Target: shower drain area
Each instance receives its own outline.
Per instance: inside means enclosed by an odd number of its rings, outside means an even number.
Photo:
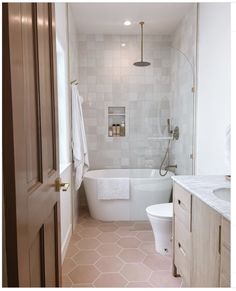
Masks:
[[[80,212],[79,222],[74,233],[71,238],[69,245],[63,264],[62,272],[63,287],[181,287],[182,281],[180,277],[176,278],[172,276],[172,259],[169,255],[163,256],[155,252],[154,238],[149,221],[127,221],[105,222],[95,220],[91,218],[87,209],[82,209]]]

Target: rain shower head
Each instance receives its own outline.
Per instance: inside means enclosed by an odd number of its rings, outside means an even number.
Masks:
[[[144,61],[137,61],[139,62],[135,62],[133,65],[142,67],[143,66],[148,66],[152,63]]]
[[[143,60],[143,27],[144,23],[143,21],[139,23],[141,26],[141,61],[135,62],[133,65],[141,67],[148,66],[152,63],[144,61]]]

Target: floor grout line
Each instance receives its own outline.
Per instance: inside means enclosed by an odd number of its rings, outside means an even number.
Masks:
[[[144,221],[132,222],[131,225],[125,225],[125,221],[120,224],[118,222],[107,222],[97,221],[91,218],[88,213],[84,213],[80,222],[76,227],[75,235],[77,235],[78,239],[77,241],[75,236],[73,243],[70,241],[68,248],[73,247],[77,250],[71,257],[65,257],[72,261],[75,265],[69,272],[63,273],[69,280],[72,286],[87,284],[96,288],[95,283],[103,274],[117,274],[125,281],[120,285],[127,287],[131,283],[145,283],[152,288],[156,287],[155,284],[150,282],[153,273],[169,272],[171,275],[171,270],[160,270],[154,270],[149,266],[150,262],[144,263],[145,259],[149,256],[155,255],[153,251],[154,238],[150,241],[150,234],[152,230],[148,221]],[[73,272],[78,266],[92,266],[97,273],[94,277],[93,281],[88,283],[76,283],[70,278],[69,274]],[[147,276],[145,280],[136,281],[125,277],[122,272],[126,265],[133,265],[140,266],[146,270],[147,270]],[[119,260],[121,266],[118,271],[106,272],[100,270],[101,266],[96,265],[103,258],[114,258]],[[75,261],[75,257],[81,252],[94,251],[98,257],[91,263],[80,263],[79,260]],[[140,258],[135,261],[128,261],[123,257],[121,255],[123,251],[136,250],[142,255],[139,255]],[[78,244],[82,240],[93,240],[97,241],[97,245],[88,249],[79,247]],[[114,253],[110,255],[104,255],[98,251],[99,248],[108,245],[115,246]],[[130,247],[125,247],[118,243],[120,240],[130,238],[127,243],[131,243],[133,240],[140,243],[136,246]],[[101,241],[103,234],[110,234],[114,236],[115,241],[105,242]],[[184,282],[180,281],[180,288]],[[110,225],[110,229],[105,227]],[[86,228],[88,234],[86,237]],[[129,220],[126,224],[130,224]],[[124,232],[122,236],[122,228]],[[109,235],[107,235],[107,239],[109,239]],[[102,263],[106,264],[106,260]],[[103,237],[106,240],[106,235]],[[145,243],[146,244],[146,250],[145,251]],[[126,281],[125,285],[122,284]],[[109,287],[108,285],[103,287]],[[88,230],[92,229],[91,232]],[[132,259],[132,252],[131,257]]]

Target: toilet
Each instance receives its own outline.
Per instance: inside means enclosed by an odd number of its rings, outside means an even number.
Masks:
[[[163,203],[165,204],[160,204],[152,205],[146,208],[146,212],[148,217],[151,224],[154,235],[155,241],[155,248],[157,252],[163,255],[172,255],[172,227],[173,207],[173,203]]]

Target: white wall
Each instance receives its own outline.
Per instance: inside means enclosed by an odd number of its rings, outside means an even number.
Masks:
[[[62,258],[63,261],[72,231],[72,191],[73,191],[71,155],[71,122],[70,109],[71,105],[69,93],[69,77],[68,38],[67,13],[67,8],[65,3],[55,3],[56,28],[57,50],[57,64],[58,92],[59,126],[59,146],[60,168],[60,175],[63,182],[70,182],[70,187],[67,192],[61,191],[60,195],[61,205],[61,236]]]
[[[225,135],[226,129],[230,123],[230,3],[199,3],[198,61],[198,81],[197,114],[196,151],[196,174],[229,174],[227,170],[225,155],[226,150],[225,139]]]
[[[71,13],[71,7],[69,3],[68,6],[68,32],[69,56],[69,81],[78,80],[80,81],[78,75],[78,47],[77,34],[75,22],[73,15],[73,13]],[[74,188],[72,188],[72,213],[73,221],[72,223],[73,231],[75,227],[78,220],[79,210],[79,192],[74,190]],[[70,98],[71,100],[71,85],[69,89]]]
[[[235,80],[236,78],[236,3],[232,3],[231,6],[231,61],[231,80]],[[231,236],[231,243],[232,245],[236,245],[236,216],[234,212],[232,214],[231,231],[232,235]],[[231,268],[231,287],[234,288],[236,287],[236,260],[232,259]],[[232,133],[235,133],[236,126],[235,119],[236,121],[236,116],[232,114]],[[231,88],[232,92],[231,93],[232,96],[236,96],[236,83],[232,81]],[[236,188],[236,183],[235,179],[232,179],[231,186],[233,190],[231,191],[234,192]],[[236,249],[232,247],[231,254],[231,258],[235,258],[236,258]],[[232,205],[236,205],[236,196],[232,195],[231,201]],[[233,148],[235,148],[236,143],[235,134],[233,134],[232,147]],[[235,151],[232,151],[232,156],[231,160],[234,161],[236,157]],[[232,108],[235,108],[236,104],[236,102],[235,98],[233,99],[232,100]],[[232,170],[235,174],[235,166],[236,165],[232,166]],[[234,110],[235,109],[231,109],[233,114]]]

